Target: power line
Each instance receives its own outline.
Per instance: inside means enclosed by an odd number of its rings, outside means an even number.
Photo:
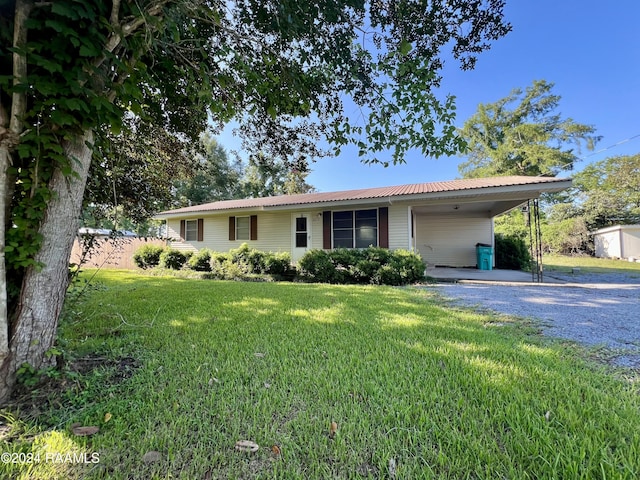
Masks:
[[[626,139],[620,141],[614,144],[596,151],[588,155],[581,157],[576,157],[576,160],[572,161],[569,165],[570,165],[569,170],[575,169],[577,162],[581,161],[585,161],[589,158],[593,156],[612,149],[617,147],[623,144],[631,141],[637,138],[640,138],[640,134],[636,134]]]
[[[598,154],[609,150],[640,137],[640,133],[630,137],[626,139],[620,141],[614,144],[607,147],[594,152],[586,156],[582,157],[578,157],[579,160],[585,160],[593,156]]]

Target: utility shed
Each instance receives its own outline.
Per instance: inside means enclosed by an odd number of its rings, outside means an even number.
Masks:
[[[640,225],[618,225],[611,227],[604,228],[593,232],[596,257],[605,258],[640,259]]]

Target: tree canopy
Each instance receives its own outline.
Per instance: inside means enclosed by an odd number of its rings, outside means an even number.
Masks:
[[[255,198],[279,195],[287,195],[307,193],[314,191],[314,187],[305,182],[309,172],[306,168],[304,171],[294,169],[290,169],[286,163],[259,153],[260,154],[250,156],[242,181],[242,196]]]
[[[434,91],[441,83],[440,71],[448,49],[464,68],[472,68],[478,54],[511,29],[503,20],[504,0],[365,1],[227,0],[57,0],[50,2],[15,0],[0,4],[0,200],[0,378],[4,383],[0,398],[6,397],[15,378],[16,365],[29,362],[35,370],[46,364],[46,350],[52,346],[68,280],[67,265],[94,153],[107,137],[129,128],[126,119],[133,117],[186,143],[195,143],[208,124],[218,128],[235,118],[250,150],[297,166],[319,156],[318,139],[325,137],[335,149],[353,142],[368,161],[401,162],[407,149],[416,148],[431,156],[458,152],[461,144],[453,126],[453,97],[438,99]],[[356,106],[356,122],[344,108],[345,97]]]
[[[279,159],[268,158],[263,154],[251,155],[247,165],[236,155],[232,155],[207,132],[201,136],[197,144],[193,145],[181,141],[164,130],[129,118],[128,127],[117,134],[108,133],[96,147],[84,198],[83,215],[83,225],[88,227],[133,230],[143,236],[154,230],[150,217],[158,211],[236,198],[257,197],[311,192],[315,189],[305,181],[310,170],[301,171],[293,169],[290,164]]]
[[[564,118],[558,113],[561,97],[552,92],[554,84],[541,80],[535,82],[525,90],[515,89],[508,96],[490,104],[480,104],[476,113],[465,122],[459,134],[467,143],[467,161],[460,164],[459,171],[466,178],[502,175],[554,176],[563,171],[572,169],[583,144],[591,150],[598,140],[593,126],[578,123],[570,118]]]
[[[640,153],[635,155],[610,157],[602,161],[591,163],[575,176],[574,183],[579,193],[577,200],[583,215],[590,228],[595,229],[620,224],[640,223]]]
[[[225,148],[214,139],[210,134],[206,132],[199,141],[199,148],[194,157],[193,171],[189,175],[175,178],[172,183],[172,198],[167,203],[167,207],[196,205],[215,201],[241,197],[242,193],[241,185],[243,173],[243,164],[239,158],[231,159]]]
[[[171,201],[172,206],[187,206],[234,198],[259,197],[312,192],[314,188],[305,181],[309,171],[304,162],[300,165],[305,171],[298,170],[288,162],[281,159],[271,158],[260,152],[250,156],[247,165],[240,158],[230,159],[226,149],[206,133],[200,140],[201,151],[197,152],[194,170],[190,175],[173,181],[173,197]]]
[[[162,128],[142,122],[140,118],[128,118],[125,122],[126,127],[117,133],[106,131],[95,145],[84,198],[83,215],[84,226],[121,229],[125,221],[130,229],[133,225],[143,223],[158,211],[174,206],[176,193],[174,187],[175,179],[192,178],[197,177],[200,157],[199,145],[193,146]]]

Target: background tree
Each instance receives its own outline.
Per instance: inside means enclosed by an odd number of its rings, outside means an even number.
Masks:
[[[207,132],[201,136],[198,144],[195,148],[173,136],[164,130],[145,124],[137,119],[127,119],[128,128],[116,135],[107,134],[105,140],[96,146],[86,191],[81,224],[88,227],[135,231],[140,235],[154,235],[158,227],[148,220],[156,212],[167,209],[229,199],[302,193],[309,193],[315,189],[305,181],[310,171],[297,171],[287,162],[267,157],[261,154],[251,156],[246,167],[237,155],[233,161],[226,150]]]
[[[500,234],[506,237],[513,237],[525,241],[528,245],[530,232],[527,215],[519,207],[495,218],[494,227],[495,234]]]
[[[464,69],[472,67],[478,54],[509,30],[502,17],[503,0],[411,2],[384,0],[372,4],[363,0],[300,2],[296,0],[135,0],[58,0],[51,2],[16,0],[0,4],[0,200],[0,401],[7,398],[15,382],[15,372],[23,362],[37,370],[48,364],[46,352],[53,344],[68,282],[68,259],[77,228],[94,149],[108,137],[108,132],[118,133],[128,115],[134,115],[181,140],[195,144],[209,121],[217,128],[236,118],[240,131],[257,152],[295,164],[318,156],[317,139],[325,136],[337,149],[348,142],[356,143],[365,157],[376,162],[378,152],[387,152],[392,162],[401,162],[407,149],[418,148],[427,156],[458,152],[461,142],[455,134],[452,96],[440,101],[432,91],[441,84],[442,50],[449,47]],[[354,124],[343,111],[344,94],[357,105],[367,124]]]
[[[306,178],[309,174],[308,170],[303,171],[297,170],[293,167],[277,159],[268,157],[260,152],[259,154],[250,156],[248,164],[245,170],[242,185],[242,196],[256,198],[270,196],[309,193],[316,190],[306,182]]]
[[[467,161],[459,165],[459,172],[466,178],[474,178],[501,175],[554,176],[563,171],[570,170],[578,159],[574,150],[580,151],[580,146],[584,143],[588,149],[592,149],[599,138],[594,135],[595,127],[577,123],[570,118],[564,118],[557,112],[561,97],[552,93],[554,84],[541,80],[535,82],[524,91],[516,89],[509,96],[490,104],[480,104],[476,113],[465,122],[459,134],[467,143]]]
[[[196,174],[198,153],[189,143],[168,132],[164,129],[144,122],[138,117],[125,119],[125,128],[116,134],[107,130],[99,139],[94,148],[84,199],[82,218],[84,226],[97,228],[124,229],[132,229],[137,231],[148,224],[148,219],[158,211],[175,206],[175,192],[172,186],[176,178],[192,177]]]
[[[573,255],[590,253],[592,249],[590,243],[589,230],[583,216],[577,216],[558,221],[548,221],[542,224],[542,247],[545,253],[565,255]]]
[[[226,150],[208,132],[200,138],[201,151],[196,154],[195,168],[191,175],[173,181],[174,193],[174,206],[188,206],[241,197],[243,193],[241,186],[244,168],[240,159],[231,160]]]
[[[640,154],[635,155],[611,157],[601,161],[590,164],[575,176],[574,183],[578,191],[578,204],[589,228],[593,230],[617,224],[630,224],[640,222]]]

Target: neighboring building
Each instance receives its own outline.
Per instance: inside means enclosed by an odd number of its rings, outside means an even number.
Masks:
[[[78,230],[78,235],[81,236],[87,235],[103,239],[103,238],[126,237],[137,237],[136,233],[132,231],[122,230],[116,231],[109,229],[102,229],[83,227]]]
[[[78,234],[74,242],[69,263],[88,268],[129,269],[137,268],[132,258],[135,251],[143,245],[150,244],[166,247],[166,240],[151,238],[139,238],[135,232],[123,230],[115,231],[108,229],[99,229],[83,227],[79,229]]]
[[[162,212],[155,217],[167,221],[167,235],[173,248],[192,251],[206,248],[223,252],[236,247],[245,242],[256,249],[275,252],[288,251],[295,262],[309,249],[360,248],[372,245],[392,249],[407,249],[419,252],[428,265],[461,267],[476,266],[476,243],[493,244],[493,218],[547,192],[559,192],[571,186],[571,180],[549,177],[510,176],[478,179],[458,180],[355,190],[222,201]]]
[[[640,260],[640,225],[619,225],[601,229],[594,232],[595,256],[602,258],[615,258]]]

